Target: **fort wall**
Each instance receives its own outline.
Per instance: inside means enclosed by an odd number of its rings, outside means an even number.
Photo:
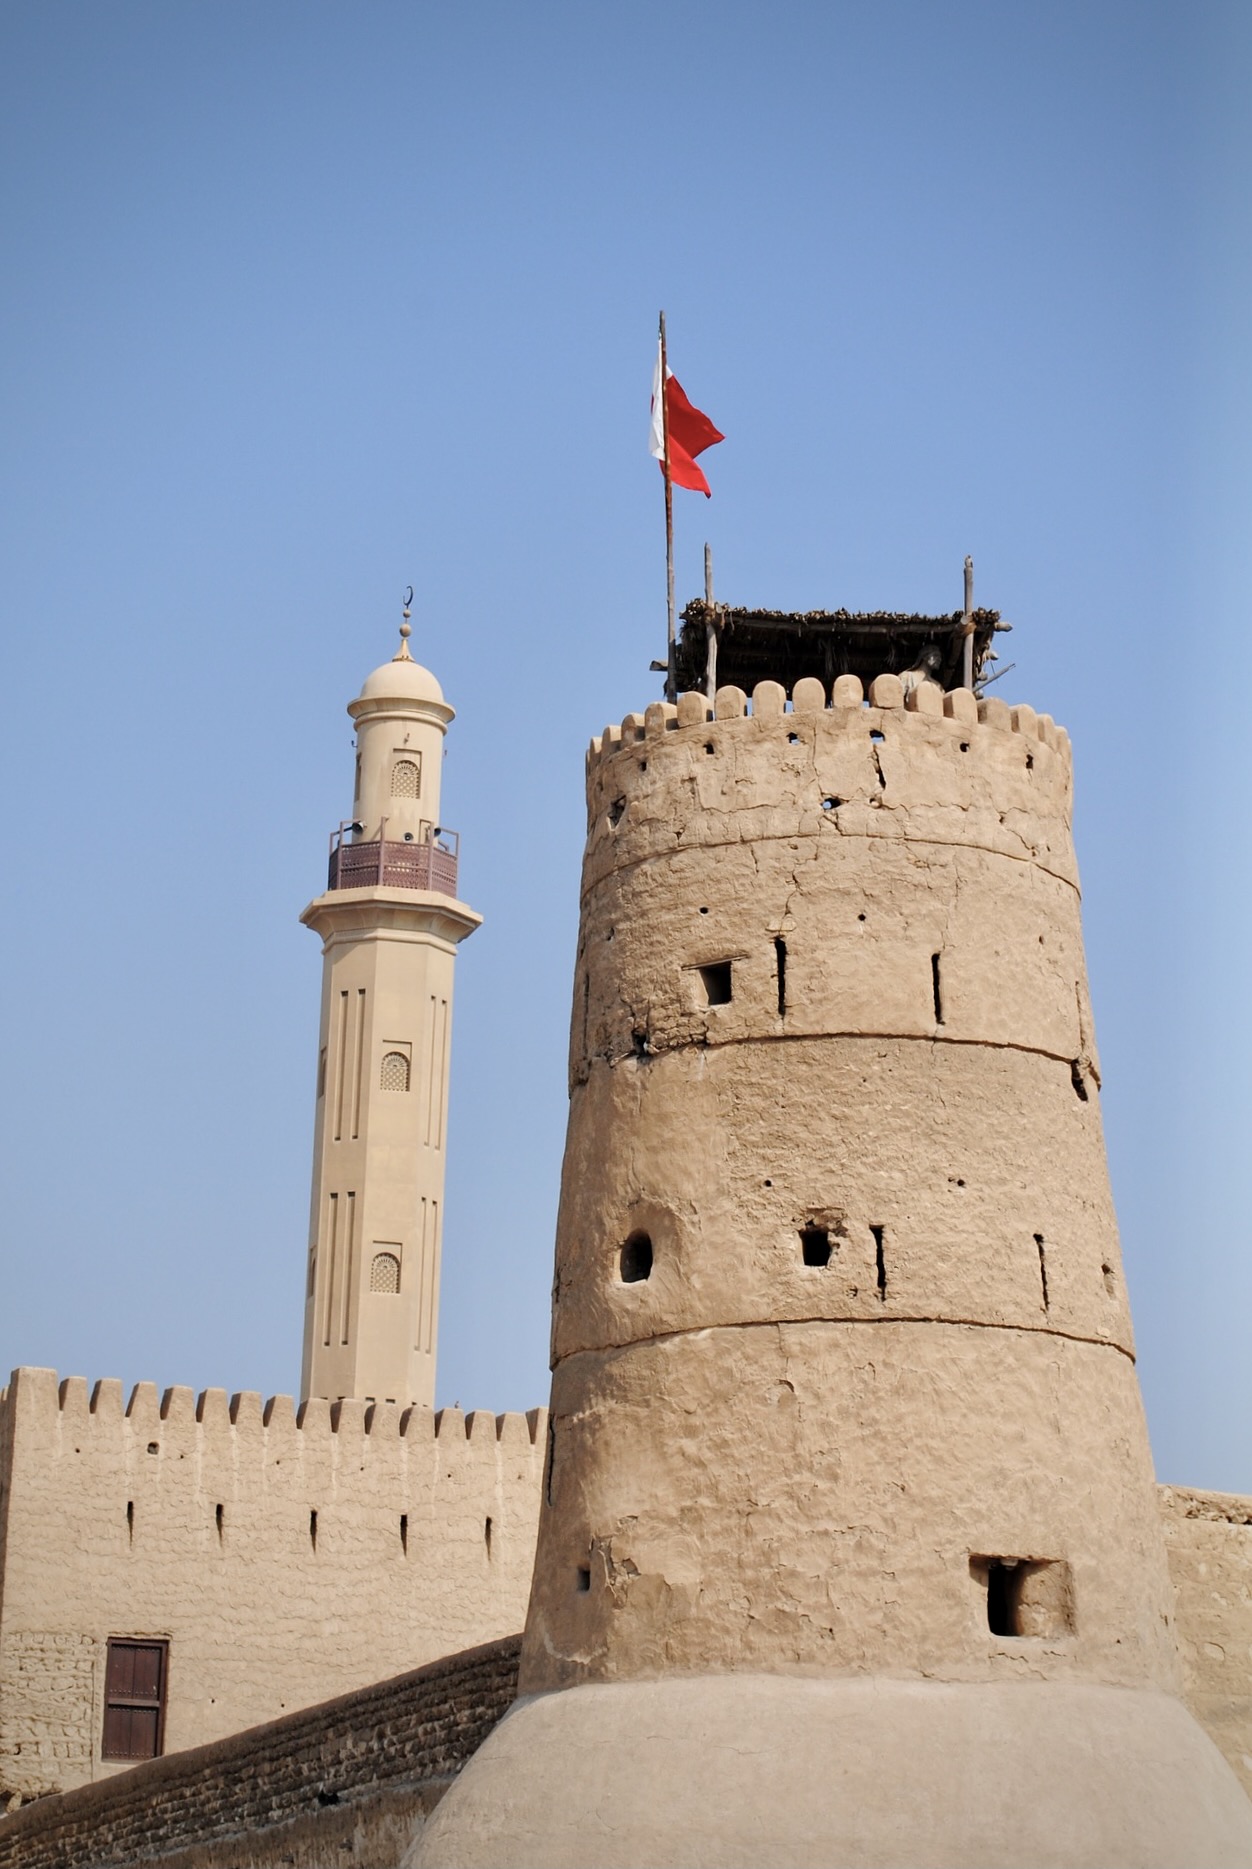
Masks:
[[[1160,1487],[1158,1496],[1171,1575],[1175,1590],[1175,1629],[1182,1664],[1186,1702],[1252,1795],[1252,1498],[1176,1487]]]
[[[543,1443],[543,1410],[524,1417],[308,1401],[298,1412],[289,1398],[135,1386],[127,1402],[119,1381],[57,1380],[52,1370],[20,1369],[0,1398],[0,1793],[33,1797],[123,1769],[101,1759],[107,1639],[138,1636],[169,1640],[165,1752],[200,1744],[516,1631],[524,1619],[533,1558]]]

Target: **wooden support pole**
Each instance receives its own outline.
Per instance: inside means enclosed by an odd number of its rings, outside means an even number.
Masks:
[[[711,545],[706,542],[704,550],[705,566],[706,642],[706,695],[710,702],[714,699],[716,691],[718,645],[718,633],[715,614],[712,558]]]
[[[973,640],[974,625],[973,620],[973,561],[971,555],[966,555],[964,562],[963,640],[963,656],[962,685],[971,691],[974,685]]]

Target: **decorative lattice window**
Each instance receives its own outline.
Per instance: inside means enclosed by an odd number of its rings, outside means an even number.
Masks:
[[[397,1256],[390,1252],[381,1252],[374,1255],[371,1268],[370,1288],[372,1292],[388,1294],[398,1294],[400,1287],[400,1262]]]
[[[405,1053],[393,1050],[384,1054],[381,1066],[381,1086],[382,1090],[406,1092],[410,1089],[410,1061]]]
[[[420,795],[420,763],[415,759],[406,757],[396,760],[392,770],[391,795],[395,798],[404,798],[417,799]]]

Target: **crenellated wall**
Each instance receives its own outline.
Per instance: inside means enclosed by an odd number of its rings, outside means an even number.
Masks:
[[[52,1370],[20,1369],[0,1398],[0,1795],[67,1788],[118,1768],[100,1762],[106,1644],[109,1636],[164,1636],[170,1642],[166,1752],[197,1744],[515,1631],[524,1619],[533,1555],[543,1443],[543,1410],[524,1417],[309,1401],[297,1412],[290,1398],[170,1389],[139,1383],[126,1401],[118,1381],[58,1380]]]

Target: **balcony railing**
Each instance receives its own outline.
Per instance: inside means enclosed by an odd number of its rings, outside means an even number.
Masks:
[[[456,898],[459,849],[459,837],[456,832],[424,824],[417,837],[395,840],[382,836],[372,841],[346,842],[351,827],[343,823],[331,837],[327,889],[334,890],[383,886],[437,892]],[[385,833],[385,820],[380,830]]]

